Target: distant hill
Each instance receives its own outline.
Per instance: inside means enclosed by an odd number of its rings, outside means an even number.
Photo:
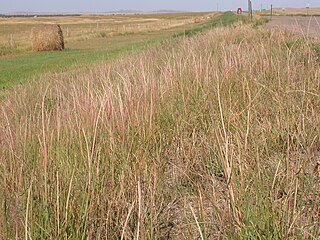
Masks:
[[[165,9],[161,10],[153,11],[150,13],[181,13],[186,11],[172,10],[168,10]]]
[[[71,14],[47,13],[14,13],[10,14],[0,14],[0,18],[4,18],[19,17],[31,17],[29,18],[36,17],[47,17],[64,16],[81,16],[81,14]]]
[[[37,17],[48,16],[70,16],[91,15],[121,15],[142,14],[150,14],[171,13],[181,13],[185,11],[174,10],[170,10],[162,9],[163,10],[149,11],[129,10],[124,10],[105,12],[55,12],[16,12],[5,14],[0,14],[0,17],[32,17],[39,16]]]

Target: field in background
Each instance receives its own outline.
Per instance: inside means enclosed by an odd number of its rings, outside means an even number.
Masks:
[[[58,52],[45,52],[39,53],[25,52],[5,55],[0,58],[0,88],[7,88],[15,85],[19,83],[23,83],[36,75],[53,72],[68,72],[80,65],[84,66],[88,64],[115,58],[122,55],[138,51],[145,48],[149,45],[177,37],[189,36],[213,27],[233,24],[232,23],[243,19],[243,17],[228,13],[219,15],[213,14],[204,14],[202,20],[194,22],[193,17],[198,15],[191,15],[192,22],[185,25],[168,28],[159,30],[138,32],[131,32],[109,35],[105,35],[104,32],[95,33],[90,35],[83,36],[76,41],[68,43],[66,51]],[[165,15],[159,15],[166,19],[175,16],[178,22],[182,16],[169,14],[169,16]]]
[[[320,8],[308,8],[310,9],[304,8],[274,8],[273,10],[273,14],[278,15],[300,15],[304,16],[313,15],[320,15]],[[269,9],[268,11],[264,11],[263,14],[269,14],[271,13]]]
[[[196,22],[207,21],[207,18],[211,18],[214,14],[210,13],[176,13],[174,14],[149,14],[131,15],[99,16],[90,16],[54,17],[20,18],[0,18],[0,46],[5,47],[10,47],[11,35],[12,33],[15,48],[28,50],[31,46],[30,39],[30,35],[32,27],[43,24],[60,24],[64,34],[67,48],[73,48],[73,43],[79,41],[103,36],[108,37],[119,34],[156,31],[192,24]]]
[[[273,16],[272,21],[267,22],[267,27],[275,29],[281,29],[289,31],[302,36],[303,37],[307,39],[312,38],[318,42],[320,42],[320,17],[318,16],[311,16],[307,17],[301,16]]]

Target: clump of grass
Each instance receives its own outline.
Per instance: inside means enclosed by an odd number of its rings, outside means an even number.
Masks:
[[[22,52],[26,50],[26,48],[23,48],[19,46],[11,47],[7,45],[0,45],[0,56],[3,56],[11,54],[17,54]]]
[[[108,36],[107,32],[98,32],[97,35],[99,37],[104,38]]]
[[[320,57],[320,44],[318,43],[314,43],[313,46],[314,50],[316,53],[319,59]]]
[[[253,27],[258,27],[264,25],[269,22],[269,19],[267,18],[258,18],[260,19],[256,19],[253,24]]]
[[[0,56],[6,55],[12,53],[13,51],[13,49],[9,47],[5,46],[0,46]]]
[[[319,177],[316,166],[320,155],[320,99],[319,64],[312,44],[297,41],[297,37],[279,32],[270,32],[244,25],[228,28],[219,28],[194,37],[174,40],[134,56],[65,76],[54,76],[48,80],[19,88],[12,92],[12,96],[3,101],[0,122],[0,200],[1,204],[0,233],[5,238],[23,237],[37,239],[49,238],[128,239],[138,238],[161,239],[216,239],[264,239],[315,238],[319,235]],[[287,46],[289,41],[295,41],[295,47]]]

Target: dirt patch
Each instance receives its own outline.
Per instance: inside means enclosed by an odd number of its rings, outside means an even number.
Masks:
[[[313,38],[318,41],[320,41],[320,17],[316,17],[312,16],[308,17],[294,16],[274,16],[271,21],[267,24],[267,27],[271,29],[282,29],[291,31],[297,34],[304,35],[302,36]]]

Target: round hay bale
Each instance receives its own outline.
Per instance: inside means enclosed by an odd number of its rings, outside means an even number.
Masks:
[[[43,25],[32,28],[31,33],[32,50],[35,51],[46,51],[63,50],[64,48],[64,42],[63,33],[61,29],[60,25]]]

